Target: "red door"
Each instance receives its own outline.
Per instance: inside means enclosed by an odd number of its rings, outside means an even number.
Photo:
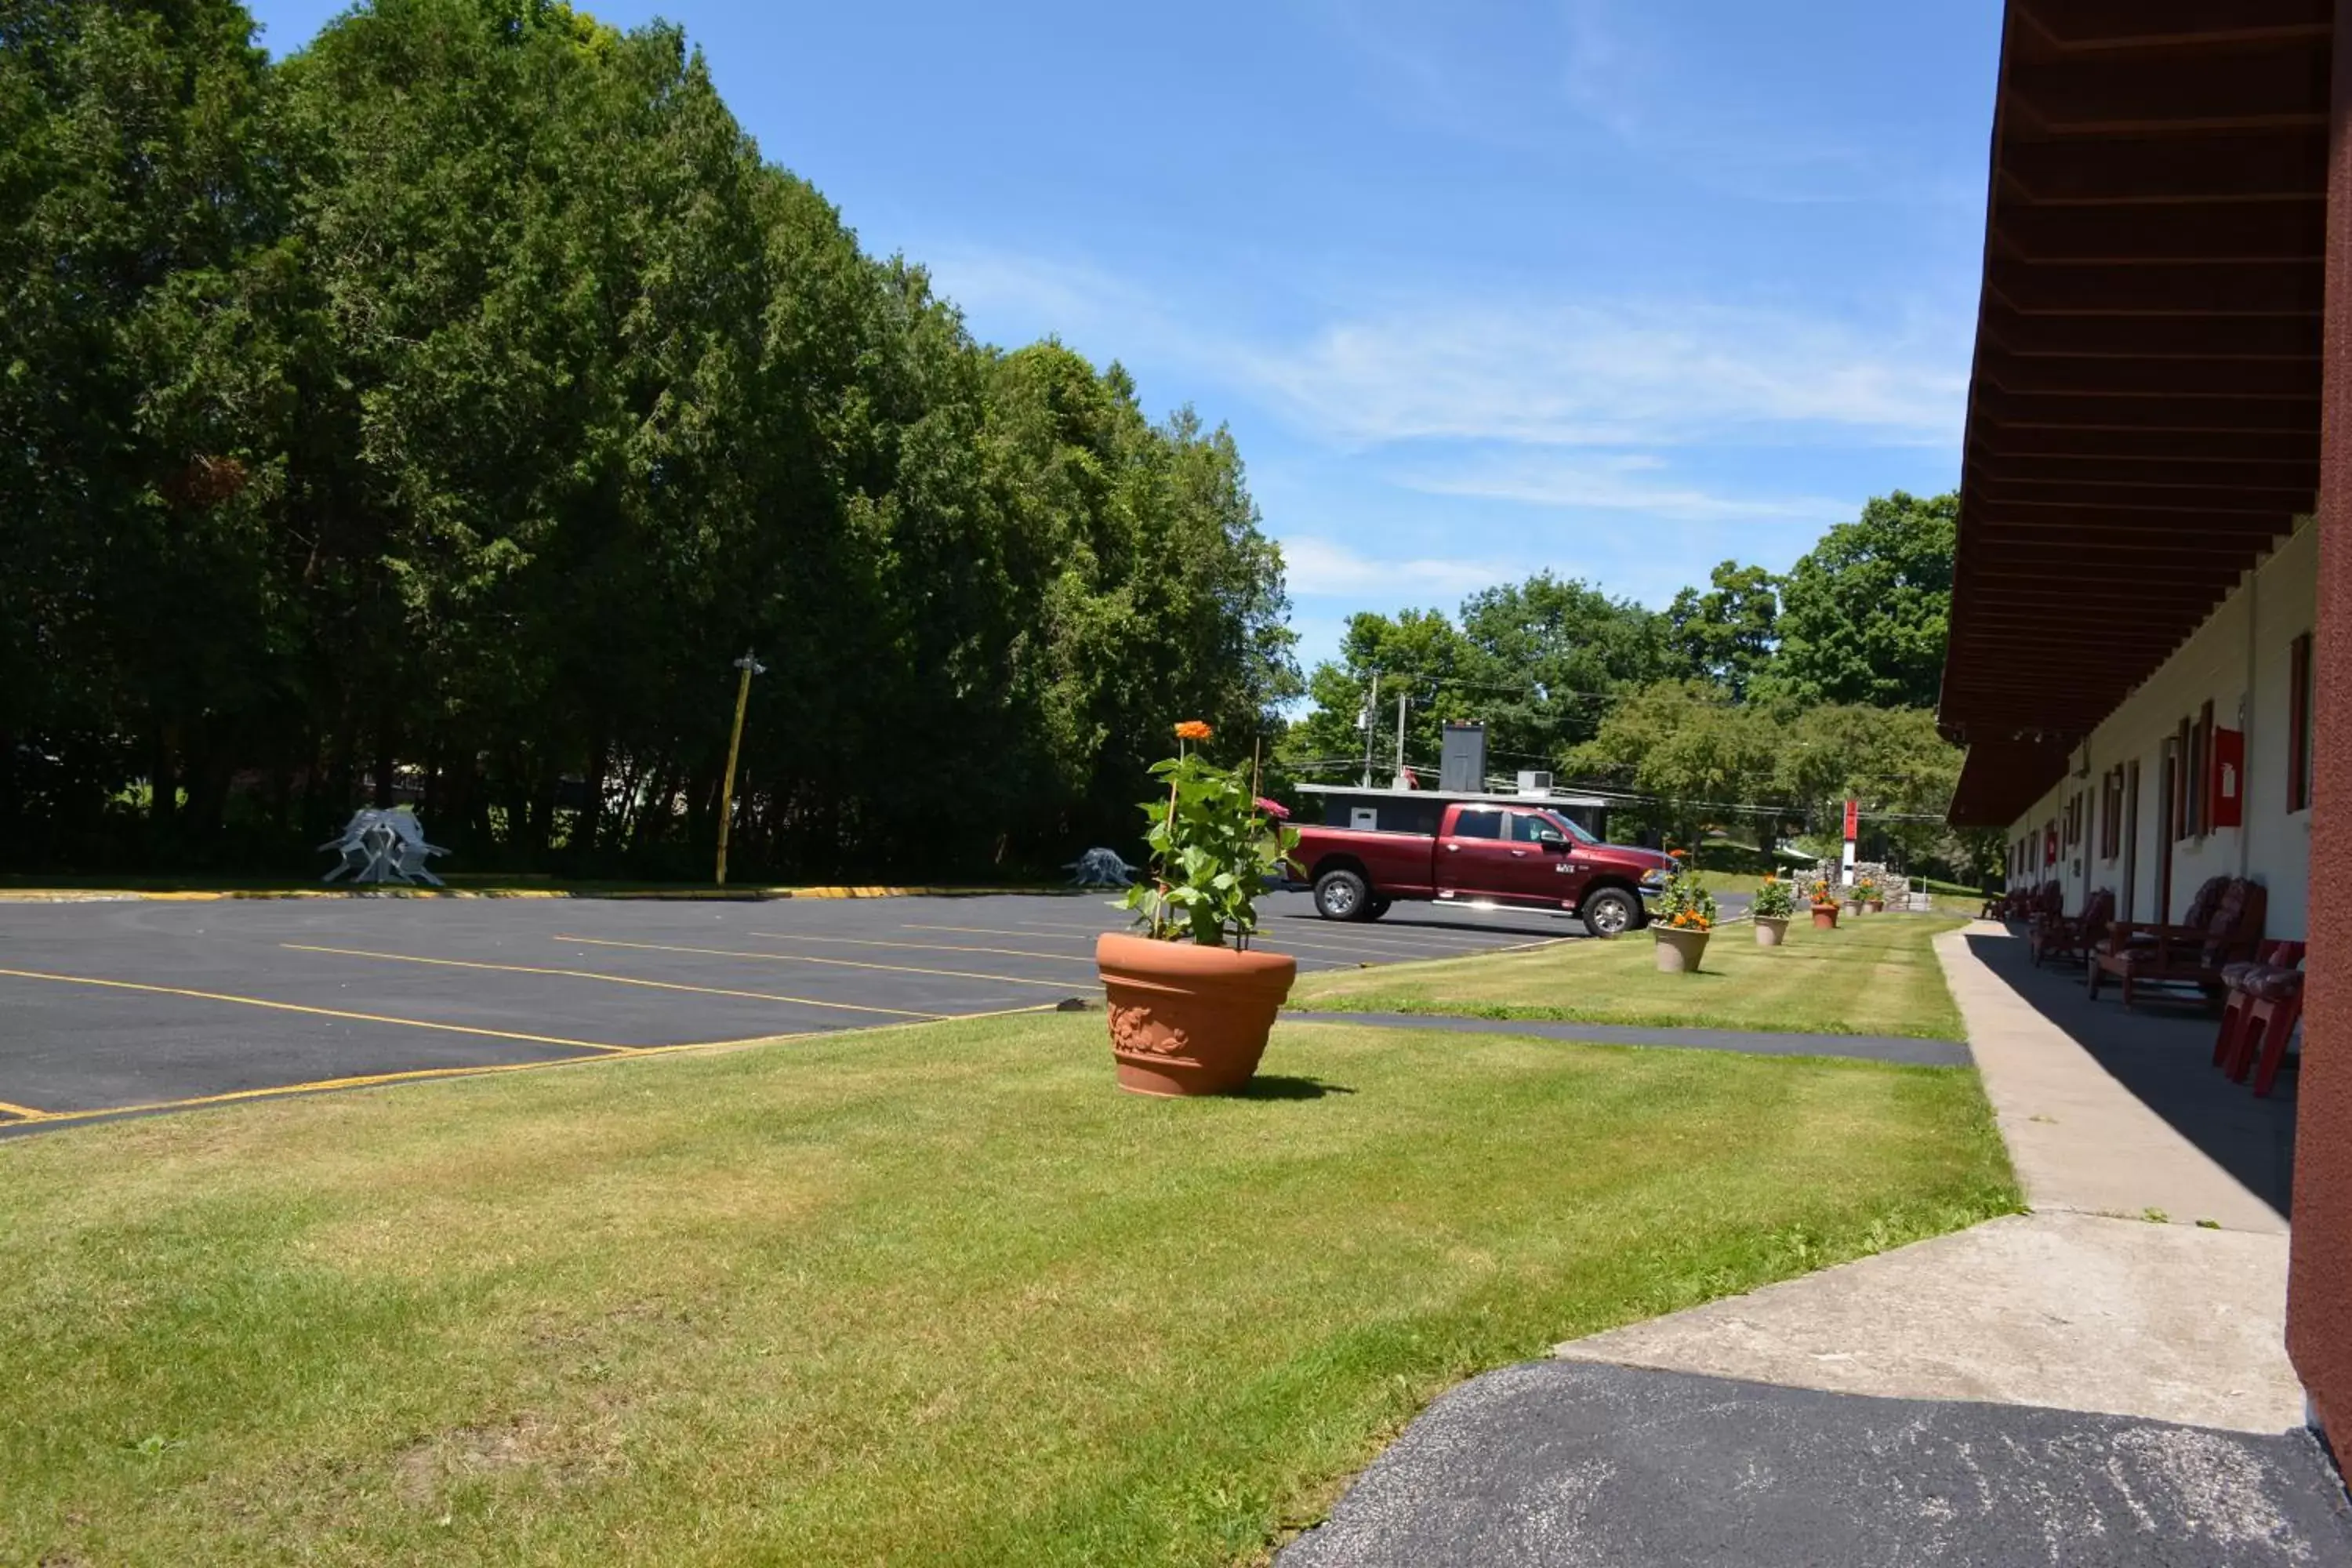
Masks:
[[[1499,895],[1524,902],[1541,902],[1556,906],[1568,902],[1581,879],[1576,876],[1569,839],[1550,819],[1535,812],[1513,810],[1509,814],[1509,865],[1502,869],[1505,882]]]
[[[1507,815],[1500,806],[1461,805],[1451,808],[1436,849],[1437,895],[1442,900],[1497,899],[1516,896],[1505,890],[1514,882],[1511,870],[1518,862],[1510,851],[1523,847],[1509,842]]]

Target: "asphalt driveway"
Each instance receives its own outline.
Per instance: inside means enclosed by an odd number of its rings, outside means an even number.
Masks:
[[[64,1125],[99,1116],[257,1095],[1060,1005],[1099,997],[1091,954],[1095,936],[1128,920],[1104,895],[1002,895],[731,903],[561,900],[255,900],[0,904],[0,1135]],[[1267,899],[1265,946],[1297,954],[1303,971],[1453,955],[1580,934],[1580,925],[1540,912],[1405,907],[1376,925],[1338,925],[1315,919],[1302,893]]]

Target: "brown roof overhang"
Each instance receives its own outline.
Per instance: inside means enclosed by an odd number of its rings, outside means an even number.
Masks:
[[[2067,752],[2161,664],[2316,500],[2327,144],[2334,0],[2009,0],[1995,112],[1983,280],[1964,456],[1952,621],[1938,717],[1946,735],[1971,750],[1951,810],[1956,824],[2010,823],[2062,776]]]

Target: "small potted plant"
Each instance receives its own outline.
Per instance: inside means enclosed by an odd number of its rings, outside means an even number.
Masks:
[[[1675,868],[1666,882],[1652,917],[1656,968],[1663,973],[1696,973],[1699,968],[1717,911],[1716,902],[1700,881],[1699,874],[1689,866],[1685,851],[1675,850]]]
[[[1816,930],[1834,930],[1839,923],[1840,907],[1831,884],[1824,879],[1816,879],[1810,886],[1810,904],[1813,925]]]
[[[1849,901],[1856,912],[1878,912],[1884,909],[1883,898],[1875,881],[1866,877],[1856,880],[1848,896]]]
[[[1752,906],[1758,946],[1777,947],[1783,944],[1787,929],[1794,910],[1794,897],[1790,886],[1773,874],[1768,874],[1757,889]]]
[[[1097,942],[1097,963],[1106,988],[1110,1033],[1120,1088],[1138,1093],[1173,1096],[1226,1093],[1246,1083],[1256,1069],[1276,1014],[1297,977],[1295,957],[1248,950],[1257,926],[1255,898],[1297,843],[1297,833],[1269,817],[1248,770],[1216,766],[1188,743],[1211,739],[1210,725],[1192,720],[1175,727],[1180,753],[1150,770],[1168,788],[1167,797],[1145,803],[1150,874],[1129,890],[1124,904],[1137,913],[1139,934],[1104,933]]]

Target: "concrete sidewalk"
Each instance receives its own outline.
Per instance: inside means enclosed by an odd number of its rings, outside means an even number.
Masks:
[[[2352,1502],[2303,1420],[2302,1391],[2284,1352],[2285,1217],[2181,1130],[2182,1103],[2205,1092],[2194,1073],[2210,1026],[2101,1013],[2062,1028],[2074,1005],[2017,965],[2003,930],[1982,922],[1937,942],[1974,1055],[2032,1212],[1559,1347],[1554,1361],[1477,1378],[1435,1405],[1282,1560],[1284,1568],[1383,1563],[2352,1563]],[[2110,1052],[2147,1040],[2170,1055],[2129,1087],[2079,1039],[2096,1026]],[[2218,1115],[2246,1091],[2212,1075]]]
[[[2269,1196],[2257,1193],[2153,1106],[2167,1103],[2185,1121],[2181,1102],[2206,1101],[2205,1121],[2267,1107],[2273,1117],[2284,1108],[2280,1102],[2260,1102],[2209,1066],[2215,1022],[2157,1010],[2126,1014],[2113,991],[2095,1004],[2073,977],[2026,968],[2024,942],[1993,922],[1982,921],[1937,938],[1937,952],[1965,1023],[1968,1040],[2031,1207],[2139,1217],[2153,1210],[2179,1224],[2201,1222],[2284,1237],[2288,1222]],[[2129,1063],[2142,1085],[2137,1093],[2094,1055],[2093,1045]]]
[[[1969,1044],[2032,1212],[1559,1347],[1562,1356],[1862,1394],[1999,1401],[2262,1432],[2282,1432],[2303,1419],[2302,1390],[2284,1350],[2287,1240],[2284,1217],[2126,1089],[1983,956],[1989,943],[2019,941],[1989,921],[1937,939],[1937,952],[1968,1027]],[[2245,1093],[2213,1074],[2215,1094]]]

